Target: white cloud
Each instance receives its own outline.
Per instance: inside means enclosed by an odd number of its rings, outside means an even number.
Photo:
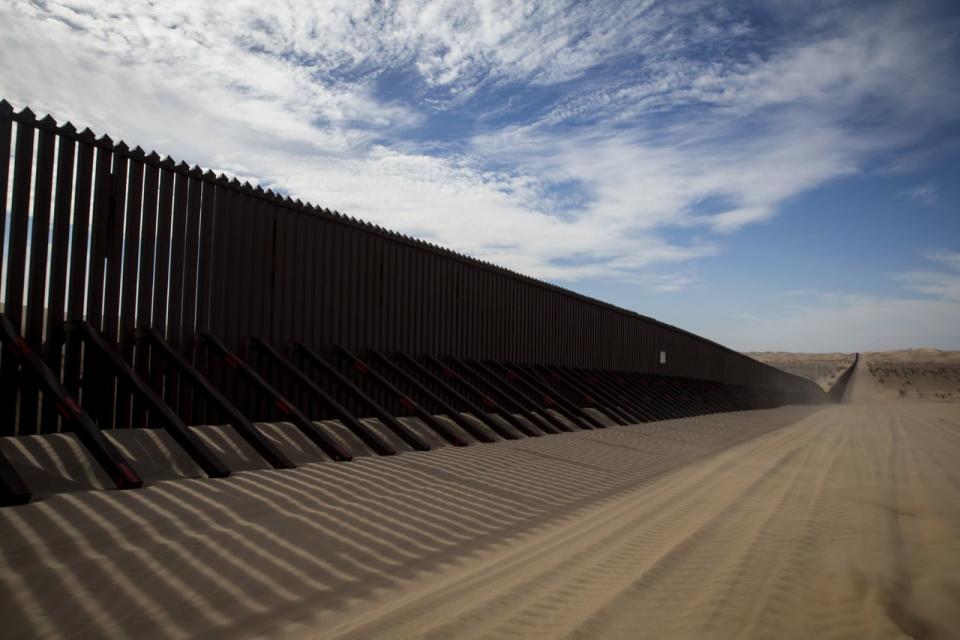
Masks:
[[[936,262],[951,269],[956,272],[960,272],[960,252],[954,252],[946,250],[940,250],[927,255],[927,258],[932,261]]]
[[[911,290],[944,300],[960,302],[960,253],[945,251],[940,251],[927,255],[928,259],[943,268],[936,270],[919,270],[898,274],[897,279]],[[960,325],[960,316],[956,321]]]
[[[282,189],[293,195],[544,278],[563,281],[601,277],[622,279],[658,291],[689,286],[691,279],[657,270],[720,251],[724,234],[773,217],[784,201],[831,179],[857,172],[872,154],[901,148],[960,110],[955,83],[942,57],[950,25],[931,25],[901,8],[836,14],[831,27],[818,26],[761,53],[745,54],[737,47],[755,45],[750,24],[707,2],[459,2],[274,2],[200,3],[189,1],[52,0],[43,4],[19,1],[2,4],[0,95],[150,148]],[[558,95],[547,109],[528,113],[509,104],[482,103],[478,117],[486,129],[451,141],[457,153],[438,152],[434,141],[422,144],[406,135],[439,111],[459,115],[458,106],[510,84]],[[377,83],[394,70],[410,75],[406,96],[383,95]],[[489,125],[493,112],[515,116],[509,127]],[[700,237],[684,242],[668,231],[678,229]]]
[[[928,182],[909,189],[903,192],[905,196],[928,206],[932,206],[938,203],[938,188],[932,183]]]
[[[676,131],[618,131],[599,127],[586,133],[569,133],[563,136],[530,128],[499,133],[475,140],[478,152],[536,169],[536,173],[558,182],[580,182],[592,198],[579,215],[597,224],[619,223],[624,231],[651,231],[661,227],[702,225],[719,232],[733,232],[744,225],[772,218],[781,202],[827,180],[857,172],[864,143],[837,128],[807,119],[804,126],[797,120],[780,122],[775,132],[735,132],[742,123],[719,118]],[[699,205],[710,200],[721,200],[724,204],[720,211],[704,212]]]

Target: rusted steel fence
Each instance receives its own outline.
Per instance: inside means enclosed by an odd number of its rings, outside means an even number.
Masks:
[[[284,414],[268,396],[249,392],[246,379],[196,337],[209,332],[228,351],[248,356],[258,369],[276,374],[274,391],[295,402],[313,419],[338,416],[312,389],[281,373],[280,366],[248,343],[253,337],[293,358],[295,343],[306,352],[327,352],[335,345],[345,349],[505,362],[582,371],[626,372],[696,380],[762,393],[779,402],[816,402],[824,400],[813,384],[680,329],[517,273],[220,175],[84,131],[0,102],[0,239],[2,247],[3,312],[24,340],[102,428],[123,428],[151,423],[151,408],[89,340],[71,338],[68,323],[88,323],[188,425],[213,420],[211,398],[136,331],[152,329],[250,418],[264,421]],[[15,360],[5,354],[0,361],[0,435],[54,432],[62,427],[54,396],[21,377]],[[371,398],[399,416],[409,408],[384,385],[365,385]],[[362,412],[363,399],[344,385],[326,390],[345,409]],[[348,367],[343,374],[356,383],[364,372]],[[577,382],[566,388],[573,398]]]

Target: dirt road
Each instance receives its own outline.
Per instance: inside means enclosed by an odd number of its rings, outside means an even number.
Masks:
[[[2,616],[12,630],[41,636],[176,637],[187,635],[383,638],[564,637],[586,638],[741,637],[955,637],[960,617],[960,405],[883,400],[862,367],[855,376],[847,405],[727,414],[334,465],[310,465],[292,472],[245,473],[223,481],[177,481],[135,492],[75,494],[0,513]]]

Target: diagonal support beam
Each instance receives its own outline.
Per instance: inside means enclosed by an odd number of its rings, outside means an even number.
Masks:
[[[516,435],[505,429],[495,421],[491,419],[485,410],[470,400],[410,356],[402,353],[396,355],[401,361],[412,369],[424,379],[428,380],[436,386],[455,398],[473,415],[502,437],[506,439],[516,439]]]
[[[43,361],[25,342],[4,315],[0,313],[0,339],[7,350],[19,363],[23,371],[31,376],[42,391],[54,400],[58,412],[61,416],[65,428],[75,433],[82,444],[111,479],[118,489],[139,488],[144,482],[119,451],[103,434],[98,427],[52,373]]]
[[[483,367],[483,371],[493,376],[502,383],[506,384],[509,391],[513,393],[516,399],[527,403],[536,411],[543,421],[547,422],[555,428],[557,432],[571,431],[571,427],[554,416],[548,409],[557,410],[557,406],[552,396],[542,394],[538,392],[529,385],[516,373],[509,370],[499,362],[492,361],[484,362],[467,360],[467,363]],[[572,424],[579,428],[577,420],[571,420]],[[566,415],[562,417],[569,419]]]
[[[352,455],[341,445],[314,424],[305,414],[265,380],[248,364],[231,351],[215,336],[207,331],[199,335],[200,344],[222,360],[230,368],[239,374],[260,392],[268,397],[285,418],[335,461],[349,461],[353,459]]]
[[[595,376],[588,376],[583,370],[553,366],[547,368],[547,371],[559,376],[570,384],[580,389],[582,393],[593,398],[598,397],[628,419],[630,424],[635,424],[647,421],[651,419],[644,413],[640,411],[625,398],[616,392],[608,385]]]
[[[693,412],[684,399],[679,398],[672,390],[663,383],[658,375],[643,375],[638,373],[622,372],[616,372],[615,376],[617,380],[624,380],[628,391],[639,392],[640,388],[648,391],[646,395],[666,413],[669,419],[673,419],[685,417]]]
[[[513,417],[513,426],[522,425],[521,431],[529,436],[538,436],[547,433],[557,433],[556,429],[544,420],[538,420],[538,417],[504,391],[502,387],[472,367],[466,362],[458,358],[451,357],[446,360],[456,367],[457,372],[463,375],[469,376],[472,381],[482,386],[486,395],[504,408],[503,414]],[[521,421],[516,419],[515,415],[520,415],[536,428],[532,430]]]
[[[138,339],[145,340],[151,346],[151,355],[156,354],[162,357],[192,383],[196,390],[200,391],[214,407],[221,411],[228,421],[267,463],[277,469],[291,469],[297,466],[272,443],[266,439],[246,417],[231,403],[198,371],[179,352],[174,349],[153,329],[141,329],[137,331]]]
[[[511,388],[503,386],[499,376],[486,365],[478,360],[469,359],[461,361],[461,366],[465,366],[472,370],[478,378],[485,379],[489,385],[500,395],[502,399],[523,411],[525,417],[547,433],[555,434],[570,430],[565,425],[561,426],[554,419],[543,412],[535,413],[540,407]]]
[[[684,380],[672,377],[663,377],[661,380],[665,387],[672,393],[681,398],[689,415],[701,415],[712,412],[702,395],[697,392],[692,384],[688,380]]]
[[[677,417],[665,409],[661,402],[651,393],[641,393],[636,389],[630,387],[620,373],[603,370],[587,370],[583,373],[591,380],[596,380],[603,384],[607,385],[618,398],[622,398],[632,406],[636,412],[640,412],[650,420],[662,420],[671,419]]]
[[[563,385],[570,389],[576,394],[582,397],[587,406],[595,405],[623,425],[634,424],[642,420],[627,412],[622,406],[598,388],[589,389],[582,383],[559,368],[547,367],[541,367],[542,374],[555,384]]]
[[[230,473],[229,469],[183,422],[177,415],[146,382],[142,380],[114,349],[110,348],[98,331],[85,321],[73,321],[66,325],[68,339],[82,341],[86,348],[86,357],[94,357],[112,370],[120,384],[126,387],[151,413],[157,419],[180,447],[194,460],[209,477],[216,478],[227,477]]]
[[[545,407],[558,413],[572,424],[580,428],[589,430],[596,427],[591,423],[576,417],[561,404],[559,396],[555,397],[553,393],[538,388],[536,384],[528,378],[528,374],[521,375],[516,369],[510,367],[503,363],[491,361],[488,366],[494,371],[499,371],[511,384],[520,389],[525,389],[529,398],[535,402],[539,400]],[[543,413],[548,416],[555,425],[564,430],[569,430],[569,426],[545,410]]]
[[[397,452],[392,446],[381,438],[369,427],[361,422],[348,410],[293,363],[278,352],[274,348],[258,338],[253,338],[251,345],[269,357],[272,361],[323,404],[332,410],[337,419],[366,444],[378,455],[393,455]]]
[[[334,351],[346,360],[360,375],[372,380],[389,394],[394,396],[404,408],[410,411],[419,418],[430,428],[453,446],[467,446],[469,443],[440,422],[428,411],[394,385],[378,372],[361,359],[342,346],[337,346]]]
[[[609,398],[619,410],[632,418],[633,423],[641,423],[659,419],[654,414],[619,391],[612,382],[588,371],[569,369],[564,369],[560,372],[569,375],[572,380],[580,382],[593,393]]]
[[[374,361],[378,362],[394,375],[416,391],[420,395],[425,397],[437,406],[454,422],[479,441],[489,443],[495,440],[464,418],[457,410],[431,391],[424,385],[415,379],[384,355],[376,350],[371,350],[371,354]],[[437,422],[435,418],[428,413],[433,420]]]
[[[566,412],[567,419],[573,421],[578,418],[581,423],[587,422],[590,428],[606,428],[605,424],[596,419],[582,408],[574,405],[560,394],[554,392],[549,383],[532,367],[522,364],[505,365],[508,370],[512,369],[527,374],[526,382],[543,393],[545,398],[549,397]]]
[[[297,353],[301,354],[307,361],[317,367],[329,378],[335,381],[371,410],[380,421],[415,450],[422,451],[427,451],[432,448],[416,434],[403,427],[396,418],[357,386],[332,365],[309,348],[299,343],[295,343],[294,347]]]
[[[532,430],[515,416],[509,408],[502,406],[487,392],[477,387],[476,383],[461,375],[452,368],[439,361],[434,356],[424,355],[424,360],[441,372],[446,377],[461,384],[476,396],[480,398],[487,411],[495,412],[521,433],[529,437],[536,437],[544,434]]]

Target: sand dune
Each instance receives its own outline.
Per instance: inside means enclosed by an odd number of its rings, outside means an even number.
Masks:
[[[960,405],[887,398],[863,365],[855,375],[846,405],[732,413],[397,456],[305,465],[293,471],[248,471],[224,480],[175,479],[134,492],[90,491],[53,496],[36,504],[0,510],[0,613],[10,637],[176,638],[181,637],[505,638],[510,637],[636,638],[641,637],[950,637],[960,624]]]
[[[960,351],[955,351],[941,350],[929,348],[921,348],[917,349],[909,349],[892,351],[872,352],[864,353],[868,358],[877,361],[901,362],[906,363],[960,364]]]

